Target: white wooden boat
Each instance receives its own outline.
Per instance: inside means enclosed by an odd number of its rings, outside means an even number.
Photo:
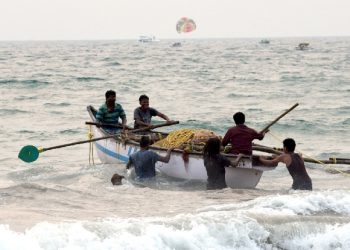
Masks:
[[[187,162],[184,161],[183,155],[183,151],[175,149],[171,154],[171,158],[168,163],[158,162],[156,164],[156,168],[162,173],[168,176],[181,179],[200,180],[207,180],[207,175],[206,170],[204,165],[203,158],[201,153],[189,153]],[[258,183],[264,171],[271,170],[276,167],[260,166],[257,156],[243,158],[241,160],[236,168],[228,167],[226,169],[226,177],[225,175],[227,186],[233,188],[254,188]],[[126,141],[120,136],[97,141],[94,142],[97,149],[98,156],[102,163],[114,163],[127,162],[130,155],[136,152],[140,149],[139,144],[137,141],[130,140]],[[93,138],[102,137],[108,135],[103,129],[93,126]],[[96,111],[93,107],[89,106],[87,108],[90,116],[93,122],[96,122],[95,115]],[[162,155],[164,155],[167,149],[151,146],[150,149]],[[225,154],[232,161],[236,159],[235,155]]]
[[[310,48],[309,45],[309,43],[299,43],[297,47],[295,48],[298,50],[306,50]]]
[[[260,44],[270,44],[270,41],[267,39],[262,39],[261,41],[260,39]]]

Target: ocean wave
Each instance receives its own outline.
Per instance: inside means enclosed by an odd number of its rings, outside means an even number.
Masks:
[[[49,106],[56,107],[66,107],[71,105],[70,103],[66,102],[63,102],[59,103],[46,103],[43,105],[47,106],[51,107]]]
[[[0,191],[1,196],[4,194],[8,194],[9,196],[14,197],[20,194],[26,193],[31,194],[38,192],[46,192],[50,189],[46,187],[45,186],[33,183],[22,183],[20,184],[19,184],[4,188],[1,188]]]
[[[37,87],[43,85],[49,85],[50,83],[51,82],[37,80],[33,79],[24,80],[10,79],[6,79],[4,80],[0,80],[0,85],[6,85],[19,84],[28,86],[33,87]]]
[[[292,74],[288,75],[282,75],[279,80],[282,83],[291,83],[291,82],[296,85],[304,85],[306,80],[307,80],[307,78],[296,74]]]
[[[37,132],[30,130],[19,130],[18,133],[23,134],[34,134]]]
[[[340,123],[342,125],[350,125],[350,118],[347,118]]]
[[[218,211],[224,211],[242,209],[248,213],[252,214],[271,215],[310,215],[327,214],[350,215],[350,190],[336,190],[334,191],[323,191],[317,192],[315,191],[311,192],[307,191],[291,191],[292,194],[263,197],[244,203],[236,204],[231,204],[220,206],[214,206],[198,210],[201,211],[209,211],[213,210]]]
[[[231,93],[227,95],[228,98],[232,98],[241,97],[241,95],[237,93]]]
[[[110,62],[105,65],[107,66],[118,66],[123,65],[121,63],[117,62]]]
[[[36,96],[17,96],[13,99],[17,101],[28,100],[34,100],[39,98]]]
[[[9,115],[12,116],[17,114],[21,114],[34,113],[29,111],[17,109],[0,109],[0,115],[5,116]]]
[[[348,249],[350,245],[350,237],[348,233],[350,226],[348,220],[341,223],[334,224],[330,222],[325,224],[320,224],[315,221],[286,221],[281,224],[260,221],[240,214],[233,214],[222,211],[213,213],[209,212],[191,215],[180,215],[170,218],[134,218],[128,219],[108,218],[96,221],[74,221],[55,224],[47,222],[41,222],[23,232],[14,232],[6,225],[0,225],[0,249],[15,249],[135,249],[241,249],[330,249]]]
[[[350,194],[348,190],[337,190],[335,191],[312,192],[304,191],[292,191],[287,195],[278,195],[262,197],[247,202],[212,206],[201,209],[189,214],[180,214],[173,217],[108,218],[86,221],[74,221],[57,223],[41,222],[23,232],[14,232],[6,225],[0,225],[0,249],[22,249],[26,246],[32,249],[52,249],[73,247],[77,249],[199,249],[342,249],[350,249],[350,237],[348,233],[350,229]],[[33,188],[40,192],[46,192],[46,188],[25,184],[22,188]]]
[[[85,129],[78,128],[76,129],[67,129],[59,131],[60,134],[69,135],[79,134],[83,132],[84,130]]]
[[[77,81],[82,82],[99,81],[104,81],[107,79],[95,77],[77,77],[77,79],[76,77]]]

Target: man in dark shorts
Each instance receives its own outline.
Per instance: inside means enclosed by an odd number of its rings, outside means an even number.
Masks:
[[[134,127],[135,129],[148,126],[151,127],[151,119],[153,116],[157,116],[162,118],[168,122],[172,121],[168,117],[162,113],[151,107],[149,107],[149,97],[145,95],[141,95],[139,98],[140,107],[139,107],[134,110],[134,118],[135,122],[134,123]]]
[[[288,138],[283,141],[283,149],[284,153],[271,160],[267,160],[265,157],[261,156],[259,157],[260,161],[267,165],[273,165],[281,162],[285,163],[288,170],[293,179],[292,189],[307,190],[312,190],[312,183],[311,179],[307,173],[302,157],[298,154],[294,152],[296,144],[294,140],[290,138]]]
[[[245,120],[245,115],[241,112],[236,112],[233,116],[236,126],[229,128],[224,137],[222,141],[222,145],[225,146],[230,142],[232,147],[229,153],[239,155],[237,154],[252,155],[252,141],[255,139],[263,140],[265,133],[259,133],[245,125],[244,126]]]

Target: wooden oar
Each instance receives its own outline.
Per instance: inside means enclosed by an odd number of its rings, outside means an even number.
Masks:
[[[344,158],[339,158],[333,157],[335,158],[330,158],[328,159],[334,163],[330,163],[333,164],[350,164],[350,159]]]
[[[40,147],[38,148],[32,145],[28,145],[23,147],[20,151],[18,157],[19,158],[24,161],[29,163],[34,161],[39,157],[39,153],[54,149],[66,147],[75,145],[80,144],[106,139],[116,137],[119,133],[116,134],[100,137],[89,140],[79,141],[66,144],[59,145],[51,147],[45,148]],[[151,127],[146,127],[138,129],[135,129],[127,131],[127,133],[132,133],[150,130],[151,129],[177,124],[180,122],[178,121],[174,121],[170,122],[164,123],[157,125],[155,125]]]
[[[297,103],[295,104],[290,108],[279,116],[273,121],[269,124],[262,130],[259,132],[261,133],[265,132],[273,125],[284,116],[291,111],[300,104]]]
[[[320,160],[307,157],[303,157],[304,162],[320,164],[322,163],[325,164],[350,164],[350,159],[342,158],[329,158],[329,160]],[[254,144],[253,146],[253,150],[272,154],[279,155],[283,153],[283,151],[278,148],[265,146],[261,145]]]
[[[252,147],[253,150],[262,152],[274,154],[278,155],[283,153],[284,152],[277,149],[278,148],[273,148],[265,146],[258,145],[254,144]]]
[[[306,162],[320,164],[320,163],[327,164],[346,164],[350,165],[350,159],[345,159],[333,158],[329,158],[329,160],[321,160],[309,158],[304,158],[303,156],[304,161]]]

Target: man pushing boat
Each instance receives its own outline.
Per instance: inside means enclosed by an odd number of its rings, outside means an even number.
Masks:
[[[173,148],[169,148],[166,153],[166,156],[162,156],[153,151],[149,150],[150,142],[150,138],[147,136],[142,136],[140,142],[140,150],[135,153],[129,156],[129,160],[126,166],[127,169],[134,167],[135,169],[136,176],[140,179],[150,178],[155,177],[156,173],[155,169],[155,165],[157,161],[162,161],[160,162],[168,163],[170,159],[170,155]]]
[[[294,152],[296,144],[293,138],[288,138],[283,141],[283,151],[284,153],[271,160],[267,160],[264,156],[260,156],[259,159],[262,162],[267,165],[272,165],[276,164],[280,162],[285,163],[288,170],[293,179],[292,189],[307,190],[312,190],[312,183],[311,179],[308,174],[305,167],[303,158],[298,154]]]

